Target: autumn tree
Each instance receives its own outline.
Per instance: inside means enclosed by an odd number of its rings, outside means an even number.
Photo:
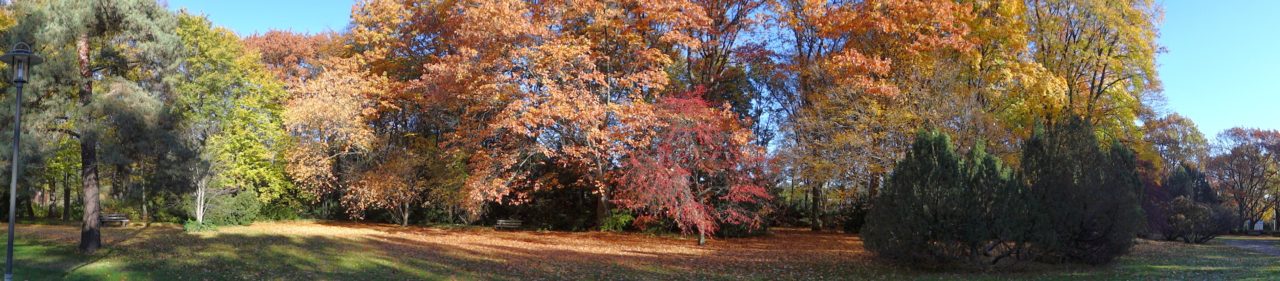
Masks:
[[[631,147],[642,146],[645,140],[629,137],[648,125],[648,114],[653,113],[651,98],[664,94],[669,81],[666,69],[674,62],[671,47],[697,48],[684,30],[706,25],[705,14],[689,1],[668,1],[618,1],[546,2],[529,7],[538,26],[533,32],[546,34],[546,40],[525,50],[517,80],[509,85],[528,90],[515,92],[515,98],[495,113],[489,129],[464,139],[499,139],[495,143],[477,149],[472,163],[477,167],[469,179],[468,187],[498,187],[476,194],[492,199],[507,193],[510,186],[528,186],[537,175],[528,173],[541,165],[581,166],[581,185],[592,188],[600,199],[596,209],[597,221],[602,221],[609,211],[608,203],[611,191],[605,175],[616,166],[611,163]],[[543,161],[520,161],[531,158]],[[610,20],[591,20],[604,17]]]
[[[654,134],[648,147],[637,148],[621,168],[615,200],[622,207],[645,212],[649,215],[671,217],[684,232],[698,232],[700,245],[705,243],[706,235],[715,233],[722,224],[744,225],[750,228],[759,228],[763,220],[755,210],[772,197],[761,184],[763,173],[761,162],[763,149],[752,144],[751,133],[730,110],[711,107],[701,96],[702,91],[693,91],[685,96],[664,98],[657,106],[660,125],[653,128]]]
[[[1275,194],[1274,183],[1280,175],[1280,166],[1276,160],[1275,142],[1280,134],[1273,130],[1265,130],[1238,128],[1233,128],[1220,133],[1218,137],[1220,151],[1210,158],[1208,166],[1208,173],[1215,183],[1220,193],[1227,197],[1236,210],[1237,218],[1245,230],[1261,220],[1268,211],[1276,207],[1269,199],[1269,194]]]
[[[1134,125],[1140,110],[1143,96],[1160,86],[1154,60],[1159,49],[1156,42],[1156,27],[1161,16],[1155,2],[1150,0],[1109,1],[1105,0],[1038,0],[1027,2],[1029,37],[1032,46],[1031,55],[1034,60],[1055,76],[1064,81],[1065,91],[1060,94],[1065,100],[1056,111],[1060,115],[1067,114],[1080,116],[1100,129],[1103,139],[1137,140],[1140,136]],[[1050,118],[1043,121],[1054,121]]]
[[[781,115],[797,154],[799,178],[810,189],[811,225],[816,230],[822,228],[823,190],[834,187],[855,185],[859,178],[873,178],[885,173],[909,142],[917,117],[898,103],[903,102],[901,93],[914,91],[909,74],[927,70],[935,61],[931,55],[948,52],[963,52],[972,47],[965,37],[969,30],[964,21],[972,16],[968,7],[952,2],[906,1],[863,1],[859,2],[787,0],[770,2],[771,20],[783,30],[786,47],[781,49],[777,69],[781,81],[771,82],[770,91],[777,93],[775,99],[783,108]]]
[[[261,34],[254,34],[244,38],[244,44],[250,49],[257,51],[261,56],[262,62],[280,81],[284,82],[287,90],[292,90],[322,72],[327,63],[323,60],[340,56],[344,48],[341,36],[333,33],[303,34],[279,30],[271,30]]]
[[[460,172],[465,168],[459,159],[452,159],[440,149],[437,142],[425,138],[415,137],[402,139],[390,139],[400,143],[386,143],[384,138],[376,144],[377,150],[364,155],[358,168],[359,172],[345,190],[342,199],[343,204],[351,216],[357,218],[364,218],[366,210],[375,209],[384,210],[391,214],[392,220],[402,226],[409,224],[411,214],[422,205],[435,204],[453,204],[450,191],[457,190],[461,183],[454,174]]]
[[[374,138],[373,133],[366,120],[364,111],[370,106],[367,97],[372,91],[370,80],[361,74],[351,59],[329,58],[327,66],[315,77],[292,89],[283,114],[283,125],[296,142],[287,153],[288,157],[287,170],[296,182],[304,189],[314,194],[323,195],[339,190],[344,183],[342,176],[350,171],[350,167],[344,167],[341,160],[371,150]]]
[[[702,10],[709,22],[706,26],[689,26],[684,32],[692,38],[699,48],[686,48],[677,55],[684,59],[674,62],[675,70],[671,70],[673,78],[669,87],[672,91],[692,91],[700,87],[705,89],[705,100],[714,105],[729,104],[732,111],[741,118],[750,122],[757,144],[766,145],[773,140],[773,133],[768,122],[762,122],[763,115],[775,108],[764,99],[764,88],[756,85],[767,80],[768,70],[752,70],[755,66],[767,67],[758,61],[769,59],[761,43],[748,37],[763,23],[757,15],[765,5],[765,0],[697,0],[691,2]]]
[[[692,46],[692,40],[682,31],[705,24],[705,15],[688,1],[630,1],[542,2],[535,5],[521,1],[428,2],[400,1],[365,1],[357,6],[353,36],[360,57],[366,60],[373,75],[386,75],[389,81],[379,99],[379,118],[387,127],[445,136],[452,152],[470,155],[467,187],[476,202],[496,201],[510,194],[519,202],[525,191],[545,188],[537,183],[543,166],[573,167],[583,178],[574,185],[592,188],[599,199],[597,216],[606,216],[609,190],[606,175],[614,167],[613,160],[625,154],[627,147],[641,145],[628,138],[651,111],[651,99],[664,93],[669,80],[666,70],[673,63],[672,46]],[[405,113],[425,117],[409,126],[391,126]]]
[[[350,193],[345,194],[344,202],[353,213],[352,216],[358,218],[364,218],[359,212],[371,207],[376,207],[385,209],[392,213],[393,221],[403,226],[408,225],[409,215],[423,195],[425,185],[416,180],[416,176],[411,174],[413,167],[406,164],[402,158],[396,157],[366,174],[362,174],[358,180],[354,183]]]
[[[1158,118],[1143,121],[1144,135],[1144,140],[1151,143],[1164,161],[1163,166],[1171,170],[1183,165],[1189,165],[1193,167],[1202,167],[1209,153],[1209,144],[1194,122],[1188,118],[1175,113]]]

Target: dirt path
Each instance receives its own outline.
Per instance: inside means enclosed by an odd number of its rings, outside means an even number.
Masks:
[[[1264,237],[1224,237],[1219,239],[1223,244],[1239,248],[1275,256],[1280,256],[1280,238]]]

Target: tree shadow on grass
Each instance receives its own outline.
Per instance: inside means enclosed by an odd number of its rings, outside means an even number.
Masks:
[[[452,265],[470,272],[485,272],[488,278],[515,280],[538,279],[565,280],[602,280],[630,280],[723,279],[712,272],[690,269],[688,262],[695,260],[696,256],[679,254],[661,255],[638,255],[626,253],[601,253],[549,247],[524,247],[513,245],[479,243],[475,244],[457,245],[408,239],[402,236],[390,235],[375,235],[378,242],[370,243],[387,251],[396,251],[410,258],[411,263],[443,264]]]
[[[484,229],[443,229],[376,225],[284,223],[260,225],[211,233],[189,234],[176,227],[125,228],[105,230],[106,250],[90,257],[77,254],[71,239],[79,228],[69,227],[45,229],[53,241],[20,234],[18,279],[129,280],[428,280],[451,279],[521,280],[606,279],[610,280],[743,279],[784,280],[849,279],[1003,280],[1008,279],[1109,279],[1126,276],[1137,279],[1190,277],[1196,279],[1247,277],[1251,274],[1278,274],[1276,266],[1248,269],[1226,246],[1187,248],[1197,252],[1172,255],[1185,260],[1162,261],[1150,258],[1171,256],[1150,251],[1167,248],[1164,244],[1143,246],[1145,253],[1113,266],[1097,268],[1052,267],[1042,271],[1008,274],[961,272],[923,272],[887,264],[872,258],[855,235],[782,231],[766,237],[720,239],[700,248],[693,240],[632,234],[547,232],[500,232]]]
[[[75,252],[74,245],[65,240],[41,240],[35,236],[21,240],[30,244],[22,247],[31,251],[19,262],[30,266],[19,275],[39,279],[102,280],[400,280],[479,279],[504,280],[559,279],[670,279],[678,277],[704,279],[630,264],[642,260],[564,250],[536,250],[500,245],[477,247],[473,245],[454,245],[403,238],[412,235],[448,236],[452,234],[385,233],[349,237],[258,233],[220,233],[191,234],[174,227],[151,227],[131,230],[115,229],[111,232],[129,231],[134,233],[122,239],[108,239],[105,250],[92,256],[82,256]],[[660,259],[680,259],[680,257],[645,258],[641,264],[648,264]],[[67,227],[64,231],[78,231]]]
[[[113,272],[129,273],[127,279],[162,280],[380,280],[406,279],[436,279],[448,276],[465,276],[446,267],[431,269],[410,268],[386,253],[373,251],[359,241],[311,236],[220,234],[211,237],[182,233],[151,236],[122,247],[110,259],[87,266],[68,275],[69,279],[99,279]]]

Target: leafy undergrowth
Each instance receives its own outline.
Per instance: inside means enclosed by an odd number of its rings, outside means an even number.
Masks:
[[[80,232],[74,227],[62,225],[20,225],[17,279],[172,280],[317,280],[492,279],[502,280],[561,279],[725,279],[770,280],[786,279],[929,280],[997,280],[1017,279],[1102,280],[1150,280],[1173,279],[1213,280],[1262,279],[1280,275],[1280,258],[1259,254],[1222,245],[1190,245],[1160,242],[1143,242],[1132,253],[1110,266],[1035,265],[1016,273],[927,272],[915,271],[878,261],[865,251],[858,236],[829,233],[816,234],[800,230],[776,229],[767,237],[716,240],[701,248],[694,240],[638,234],[590,232],[499,232],[484,228],[403,228],[385,225],[317,222],[272,222],[240,227],[226,227],[207,233],[189,234],[174,226],[107,228],[104,232],[105,249],[92,256],[80,256],[73,251]]]

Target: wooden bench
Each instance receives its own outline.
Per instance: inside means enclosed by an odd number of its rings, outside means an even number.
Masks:
[[[518,229],[522,227],[522,220],[503,220],[499,219],[494,227],[499,230],[505,229],[512,230]]]
[[[130,220],[127,215],[120,213],[109,213],[100,216],[100,221],[103,225],[107,225],[110,223],[117,223],[118,226],[123,226],[128,224]]]

